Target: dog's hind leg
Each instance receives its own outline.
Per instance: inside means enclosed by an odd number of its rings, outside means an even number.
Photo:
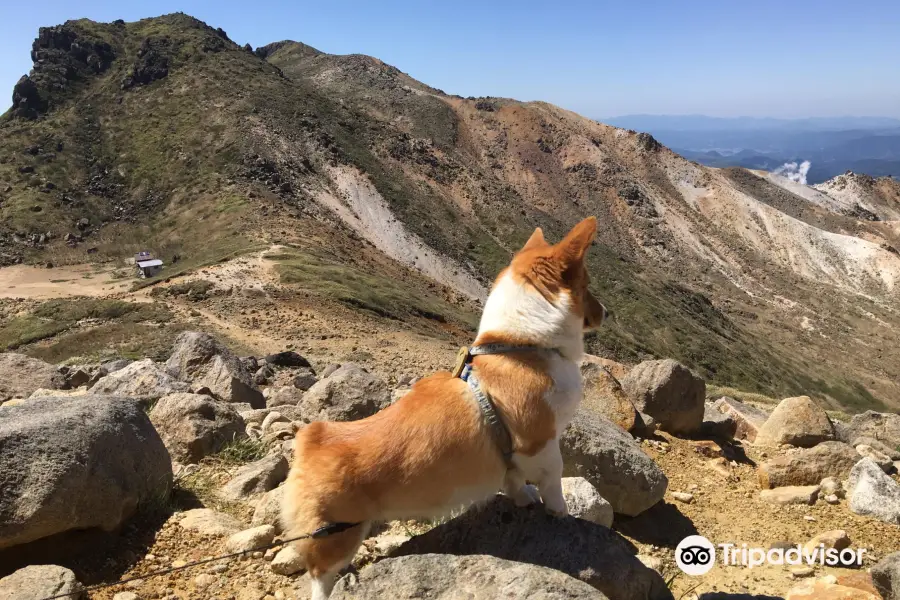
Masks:
[[[353,528],[318,539],[309,540],[304,543],[304,553],[311,580],[312,600],[327,600],[334,586],[338,573],[351,562],[362,542],[369,533],[371,526],[371,522],[365,522]]]

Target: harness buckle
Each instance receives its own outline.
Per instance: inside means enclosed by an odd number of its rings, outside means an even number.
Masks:
[[[472,357],[468,346],[464,346],[459,349],[452,372],[452,378],[460,378],[465,368],[471,360]]]

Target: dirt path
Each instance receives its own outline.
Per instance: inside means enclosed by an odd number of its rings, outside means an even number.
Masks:
[[[27,265],[15,265],[0,268],[0,298],[49,299],[76,296],[85,296],[100,297],[125,292],[133,282],[129,279],[113,279],[113,269],[108,268],[98,269],[91,265],[64,266],[51,269]]]

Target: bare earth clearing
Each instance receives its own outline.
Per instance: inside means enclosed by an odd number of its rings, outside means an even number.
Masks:
[[[85,296],[98,297],[121,293],[128,289],[132,282],[128,279],[114,279],[112,269],[97,269],[90,265],[78,265],[58,267],[51,269],[28,265],[15,265],[0,268],[0,298],[21,298],[38,300],[76,296]]]

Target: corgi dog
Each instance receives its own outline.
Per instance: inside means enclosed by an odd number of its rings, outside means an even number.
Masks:
[[[339,571],[348,565],[375,521],[435,517],[488,498],[503,490],[521,507],[541,500],[550,513],[561,517],[568,513],[561,486],[563,466],[558,439],[574,415],[582,396],[580,369],[584,331],[598,327],[606,316],[606,309],[589,293],[585,255],[596,233],[596,218],[590,217],[577,224],[559,244],[549,245],[538,228],[497,278],[487,299],[474,347],[505,347],[504,351],[473,356],[470,366],[482,391],[490,398],[496,416],[508,433],[509,452],[499,447],[493,426],[466,380],[442,371],[417,382],[406,396],[371,417],[351,422],[312,422],[296,434],[294,462],[286,484],[282,515],[286,538],[301,536],[330,523],[343,526],[332,534],[293,542],[311,577],[313,600],[328,599]]]

